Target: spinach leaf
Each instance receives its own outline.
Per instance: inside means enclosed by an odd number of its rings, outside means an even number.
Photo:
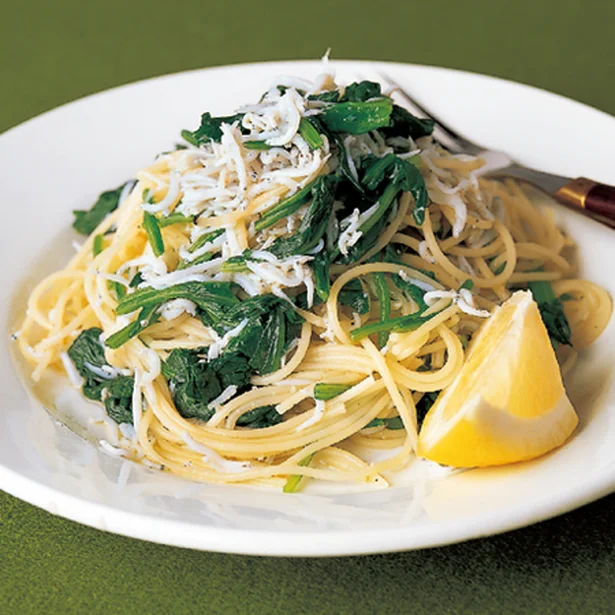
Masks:
[[[236,386],[238,395],[249,389],[251,376],[257,373],[265,373],[255,370],[253,359],[237,350],[232,351],[226,350],[218,357],[209,362],[204,358],[207,348],[193,350],[183,349],[174,349],[163,364],[162,373],[168,380],[174,403],[181,417],[208,420],[216,410],[209,403],[220,395],[227,387]],[[260,413],[255,413],[239,420],[238,425],[260,428],[274,424],[275,416],[264,410]]]
[[[131,398],[135,380],[129,376],[121,376],[105,378],[101,377],[99,370],[108,365],[104,355],[104,349],[100,342],[101,328],[91,328],[81,332],[68,350],[68,356],[84,380],[83,389],[84,396],[95,401],[103,401],[108,415],[118,423],[133,423]]]
[[[125,423],[133,424],[132,403],[132,396],[134,385],[134,378],[126,376],[120,376],[108,381],[103,393],[105,408],[108,416],[118,424]]]
[[[428,199],[426,187],[421,173],[415,166],[393,154],[388,154],[381,158],[371,155],[364,156],[357,161],[361,173],[360,182],[365,195],[365,203],[375,203],[376,206],[367,219],[362,222],[358,230],[363,234],[358,242],[350,248],[346,256],[340,257],[336,248],[333,256],[339,263],[348,264],[356,261],[376,243],[389,219],[392,211],[394,202],[402,192],[410,192],[415,200],[413,215],[421,225],[424,221],[424,217]]]
[[[198,250],[204,246],[208,243],[213,241],[223,234],[226,231],[223,229],[216,229],[216,230],[200,235],[188,248],[188,252],[192,253]]]
[[[342,305],[346,305],[359,314],[364,314],[368,312],[370,308],[369,297],[363,289],[361,283],[358,279],[354,279],[346,283],[338,295],[338,300]]]
[[[207,143],[211,141],[220,142],[222,135],[221,127],[222,123],[231,124],[236,121],[241,121],[243,114],[237,114],[229,116],[212,117],[209,112],[202,113],[200,126],[194,131],[182,130],[181,135],[185,140],[195,146],[199,146]]]
[[[226,310],[239,304],[239,301],[231,291],[231,285],[227,282],[186,282],[161,289],[147,288],[140,288],[122,298],[118,304],[116,311],[118,315],[128,314],[138,309],[160,304],[175,299],[188,299],[193,301],[207,316],[212,321],[217,321],[223,318]]]
[[[416,404],[417,422],[418,428],[420,429],[425,417],[435,402],[439,395],[441,391],[437,390],[439,391],[426,392]]]
[[[269,249],[275,256],[282,258],[298,254],[306,254],[315,247],[323,237],[327,229],[332,212],[333,205],[335,198],[335,191],[338,180],[335,176],[327,175],[318,177],[311,191],[312,201],[296,232],[291,236],[278,238]]]
[[[120,196],[127,182],[113,190],[106,191],[100,194],[97,200],[90,210],[73,210],[74,217],[73,228],[79,233],[85,235],[90,235],[106,217],[118,207]]]
[[[118,302],[122,297],[124,297],[126,293],[126,289],[124,285],[116,281],[111,282],[110,280],[109,284],[109,288],[113,289],[115,291]]]
[[[434,127],[434,120],[418,118],[405,109],[397,105],[394,105],[391,113],[389,126],[384,127],[380,130],[386,138],[399,136],[404,137],[410,137],[414,140],[432,134]]]
[[[314,122],[307,118],[302,117],[299,126],[299,133],[313,151],[323,146],[323,140],[316,127]]]
[[[316,100],[324,102],[335,103],[339,101],[340,95],[337,90],[329,90],[331,91],[326,91],[316,94],[312,94],[308,96],[308,100]]]
[[[339,162],[338,172],[341,177],[347,180],[356,191],[362,194],[364,190],[362,186],[352,173],[348,161],[348,154],[342,137],[338,134],[332,134],[331,139],[335,143],[337,150],[338,164]]]
[[[260,231],[271,226],[280,220],[293,214],[297,211],[312,198],[312,191],[319,180],[318,178],[289,197],[281,200],[264,212],[255,224],[255,230]]]
[[[406,293],[418,306],[420,312],[424,311],[427,307],[427,306],[424,300],[425,291],[409,281],[404,280],[400,275],[393,275],[393,280],[396,286]]]
[[[363,134],[389,125],[391,115],[393,107],[392,101],[388,98],[383,97],[363,102],[341,102],[324,109],[318,117],[323,123],[327,129],[333,132],[352,134]]]
[[[117,349],[131,339],[159,320],[159,315],[158,311],[159,305],[154,304],[144,308],[142,308],[137,319],[110,336],[105,340],[105,344],[108,348]]]
[[[387,429],[394,430],[399,430],[404,429],[403,421],[399,415],[395,417],[381,419],[379,418],[374,419],[367,424],[366,428],[374,427],[384,425]]]
[[[181,270],[201,264],[209,261],[214,257],[214,253],[210,252],[206,252],[190,261],[184,260],[180,261],[177,267],[177,270]]]
[[[209,407],[209,403],[222,393],[223,387],[214,369],[210,368],[206,361],[199,356],[205,349],[198,350],[174,349],[162,366],[162,373],[167,378],[172,395],[174,403],[180,415],[185,418],[194,418],[207,421],[214,414],[214,408]]]
[[[374,274],[374,279],[377,297],[379,304],[379,316],[381,321],[385,321],[390,317],[391,307],[391,300],[389,288],[386,283],[385,273],[379,272]],[[378,335],[378,344],[380,348],[384,347],[387,342],[389,334],[387,331],[381,331]]]
[[[265,374],[273,372],[279,369],[286,346],[286,320],[284,312],[286,310],[279,305],[272,313],[267,315],[262,325],[262,335],[261,342],[254,347],[250,362],[261,374]]]
[[[299,335],[302,318],[296,314],[290,305],[273,295],[249,297],[227,312],[223,318],[213,325],[221,334],[225,331],[235,327],[247,318],[247,323],[240,333],[230,341],[225,352],[220,359],[225,358],[228,352],[236,352],[248,357],[248,361],[253,373],[262,375],[273,372],[280,368],[282,358],[286,352],[290,343]]]
[[[232,386],[237,386],[239,391],[243,391],[248,387],[251,376],[255,374],[255,371],[248,356],[239,352],[232,352],[226,351],[219,357],[209,362],[209,366],[216,374],[223,389]]]
[[[340,101],[341,102],[364,102],[370,99],[377,98],[382,96],[381,87],[378,83],[365,80],[364,81],[352,83],[345,88],[344,94]]]
[[[252,429],[260,429],[270,427],[280,423],[283,420],[281,415],[277,411],[274,405],[266,405],[249,411],[241,416],[237,421],[237,426],[246,427]]]
[[[141,273],[142,272],[137,272],[129,283],[129,288],[135,288],[140,284],[143,282],[143,277]]]
[[[414,198],[415,204],[413,215],[418,225],[423,225],[425,213],[428,203],[428,195],[424,180],[419,170],[411,163],[392,154],[388,154],[382,158],[377,158],[372,155],[365,157],[360,163],[365,172],[362,182],[368,190],[377,190],[382,184],[386,185],[381,202],[385,197],[387,191],[394,185],[398,191],[410,192]]]
[[[542,318],[554,348],[560,344],[572,346],[571,339],[571,328],[568,320],[565,314],[562,302],[556,296],[550,283],[545,281],[538,282],[529,282],[528,286],[538,306]]]
[[[330,289],[329,264],[329,257],[327,252],[323,250],[316,255],[311,263],[311,267],[314,279],[314,287],[316,298],[323,302],[328,300]]]
[[[100,337],[103,331],[99,328],[91,328],[81,332],[72,344],[68,350],[68,355],[79,373],[83,378],[88,379],[92,373],[86,364],[99,368],[107,364],[104,353],[104,349],[100,342]]]

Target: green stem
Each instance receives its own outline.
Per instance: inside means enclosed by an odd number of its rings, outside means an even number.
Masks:
[[[217,230],[204,234],[198,237],[188,248],[188,252],[192,253],[196,251],[208,243],[215,240],[217,238],[226,231],[223,229],[217,229]]]
[[[350,331],[350,337],[353,342],[374,334],[379,334],[382,332],[401,332],[415,329],[428,320],[432,316],[424,317],[417,313],[381,321],[370,323],[354,329]]]
[[[317,383],[314,388],[314,399],[322,401],[327,401],[338,396],[351,388],[351,385],[332,383]]]
[[[105,345],[109,348],[114,349],[118,348],[137,335],[152,324],[157,321],[159,317],[156,311],[160,305],[152,305],[152,306],[142,309],[137,319],[105,340]]]
[[[380,272],[374,274],[375,287],[377,300],[379,301],[379,315],[381,321],[385,321],[390,318],[391,306],[391,301],[390,292],[386,283],[386,279],[384,273]],[[378,344],[380,348],[384,347],[388,341],[389,331],[382,331],[378,333]]]
[[[368,233],[386,212],[397,195],[400,189],[396,185],[391,183],[385,189],[378,202],[378,206],[372,215],[360,225],[358,230],[364,235]]]
[[[178,213],[174,213],[164,217],[158,219],[159,228],[163,228],[175,224],[194,223],[194,217],[190,216],[186,216],[182,214]]]
[[[385,425],[387,429],[393,430],[397,430],[404,429],[404,426],[402,418],[398,416],[396,417],[381,419],[377,418],[372,420],[366,426],[366,428],[376,427],[378,426]]]
[[[251,150],[268,150],[272,147],[264,141],[247,141],[243,143],[243,144],[246,149]]]
[[[95,257],[99,255],[103,250],[103,245],[104,239],[102,234],[98,234],[94,237],[92,250],[93,252],[93,256]]]
[[[299,126],[299,133],[313,151],[323,146],[323,139],[314,125],[306,118],[301,118]]]
[[[165,251],[164,244],[159,223],[156,217],[152,214],[144,211],[143,226],[154,254],[157,257],[161,256]]]
[[[226,292],[227,284],[218,282],[187,282],[161,289],[143,288],[125,296],[119,303],[116,310],[117,315],[128,314],[138,309],[160,304],[175,299],[188,299],[194,301],[197,305],[211,302],[223,308],[229,308],[237,305],[237,300],[233,295]]]
[[[297,474],[296,475],[292,475],[287,479],[286,483],[283,488],[283,493],[294,493],[298,491],[298,488],[302,480],[303,475]],[[309,465],[313,458],[316,453],[312,453],[304,459],[297,464],[304,467]]]
[[[260,231],[271,226],[283,218],[291,215],[310,200],[312,188],[317,180],[315,180],[291,196],[280,201],[265,212],[255,224],[255,230]]]

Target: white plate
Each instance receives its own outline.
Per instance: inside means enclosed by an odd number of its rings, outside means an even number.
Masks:
[[[443,476],[419,474],[401,487],[369,492],[286,495],[238,487],[193,484],[110,457],[59,423],[26,393],[11,362],[9,337],[5,334],[0,354],[0,488],[49,511],[98,528],[142,539],[205,550],[264,555],[335,555],[393,551],[446,544],[516,528],[574,508],[615,490],[615,392],[612,385],[615,348],[615,325],[613,321],[596,345],[584,355],[568,386],[582,420],[579,428],[567,446],[537,461],[499,469],[479,470]],[[5,332],[19,316],[25,296],[36,280],[64,263],[69,255],[71,210],[88,206],[101,190],[117,185],[174,143],[181,128],[195,128],[202,112],[227,113],[242,103],[257,99],[277,74],[291,74],[313,77],[321,70],[318,62],[291,62],[226,67],[166,76],[115,89],[67,105],[19,126],[0,137],[3,236],[0,284],[5,297],[0,315]],[[463,132],[485,144],[507,151],[523,162],[562,174],[583,175],[615,184],[612,160],[615,119],[581,104],[527,86],[463,72],[409,65],[335,62],[340,82],[374,74],[374,67],[380,66]],[[603,263],[615,261],[615,234],[569,211],[563,215],[564,223],[581,245],[583,275],[615,293],[615,275]]]

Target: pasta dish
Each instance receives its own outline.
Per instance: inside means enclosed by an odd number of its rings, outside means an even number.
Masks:
[[[574,241],[555,224],[551,210],[537,208],[521,185],[480,177],[483,160],[467,155],[452,155],[432,138],[432,123],[409,114],[374,82],[363,81],[340,87],[327,72],[311,82],[292,77],[279,78],[258,101],[221,118],[204,113],[196,130],[183,130],[183,142],[118,188],[102,193],[91,209],[75,212],[74,229],[87,237],[67,266],[40,282],[29,298],[26,316],[14,340],[32,368],[34,381],[50,370],[64,374],[87,399],[103,405],[110,438],[100,442],[105,451],[196,481],[268,485],[293,492],[310,479],[388,485],[392,473],[423,457],[454,466],[491,465],[530,458],[562,444],[576,426],[576,416],[561,387],[561,375],[572,367],[579,352],[597,338],[610,319],[611,299],[603,289],[575,276]],[[494,440],[457,440],[449,457],[434,452],[450,435],[422,435],[429,428],[433,432],[481,388],[478,375],[497,368],[498,379],[488,406],[495,409],[497,395],[509,395],[500,405],[516,420],[557,407],[549,416],[548,443],[520,448]],[[548,394],[528,368],[522,373],[506,359],[528,338],[537,343],[524,365],[556,366],[546,380],[556,383]],[[522,410],[515,410],[514,378],[528,382]],[[464,420],[491,412],[479,405]],[[469,453],[457,463],[453,454],[459,448]]]

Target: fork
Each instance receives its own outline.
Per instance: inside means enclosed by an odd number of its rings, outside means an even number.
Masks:
[[[434,138],[454,155],[463,153],[483,158],[487,161],[480,174],[502,178],[509,177],[528,182],[556,198],[559,202],[591,214],[593,218],[615,228],[615,187],[583,177],[571,178],[544,172],[524,166],[513,160],[507,153],[488,149],[459,134],[431,112],[389,76],[379,70],[379,76],[411,106],[423,116],[434,121]]]

